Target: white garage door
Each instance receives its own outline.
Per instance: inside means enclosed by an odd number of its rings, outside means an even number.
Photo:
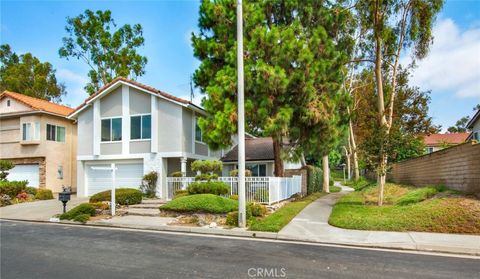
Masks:
[[[143,174],[143,163],[127,164],[122,164],[118,163],[120,164],[116,164],[117,169],[116,172],[116,188],[139,188],[142,180]],[[92,166],[97,167],[110,167],[110,164],[99,165],[95,164],[96,165],[87,165],[87,195],[92,195],[99,192],[112,189],[112,185],[111,172],[106,170],[92,169]]]
[[[37,164],[26,164],[24,165],[16,165],[13,169],[9,170],[9,173],[7,177],[7,180],[12,181],[19,181],[28,180],[28,186],[35,187],[39,188],[39,165]]]

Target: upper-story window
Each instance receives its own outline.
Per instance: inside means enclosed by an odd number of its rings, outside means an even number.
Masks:
[[[200,127],[198,122],[199,118],[197,117],[195,117],[195,141],[199,142],[203,142],[203,136],[202,131]]]
[[[11,101],[9,100],[7,100],[7,107],[10,107]]]
[[[121,141],[122,139],[122,118],[109,118],[107,119],[102,119],[101,124],[101,141],[103,142],[116,141]]]
[[[54,125],[50,124],[47,124],[46,127],[46,140],[51,141],[61,142],[65,142],[65,127],[61,126]]]
[[[151,137],[151,115],[138,115],[136,116],[131,116],[131,124],[130,122],[131,128],[130,126],[131,132],[130,137],[132,140],[141,139],[150,139]]]
[[[28,122],[22,124],[22,140],[25,141],[40,140],[40,123],[38,122]]]

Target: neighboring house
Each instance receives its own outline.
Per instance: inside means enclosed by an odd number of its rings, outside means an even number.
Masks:
[[[121,77],[115,79],[85,100],[69,117],[77,121],[78,129],[77,167],[78,190],[77,195],[82,196],[88,196],[101,191],[111,189],[111,173],[94,167],[106,167],[115,162],[117,168],[116,175],[116,187],[140,187],[143,175],[151,171],[156,171],[159,176],[157,187],[159,196],[165,198],[167,194],[166,177],[174,172],[181,171],[187,175],[192,176],[189,165],[196,159],[219,159],[223,153],[211,151],[203,141],[202,133],[197,124],[197,116],[207,114],[203,109],[186,100],[178,98],[142,84]]]
[[[471,130],[471,132],[468,137],[467,140],[475,140],[479,142],[480,142],[480,109],[478,110],[477,110],[475,114],[469,122],[466,127],[469,130]]]
[[[62,191],[62,185],[71,187],[75,191],[76,183],[76,124],[66,117],[74,110],[68,107],[14,92],[4,91],[0,96],[0,159],[6,159],[13,162],[15,166],[9,173],[7,180],[28,180],[28,186],[51,189],[54,193]]]
[[[424,137],[425,153],[428,154],[448,147],[460,144],[466,141],[469,134],[467,133],[449,133],[445,134],[432,134]]]
[[[273,141],[271,137],[254,138],[248,135],[245,140],[245,154],[246,168],[252,172],[252,176],[274,176],[274,160]],[[223,164],[223,176],[229,176],[229,172],[234,169],[237,169],[238,153],[238,144],[221,158]],[[297,169],[301,168],[301,164],[299,163],[284,161],[284,169]]]

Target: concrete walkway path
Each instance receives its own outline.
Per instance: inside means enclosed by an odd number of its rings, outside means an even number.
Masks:
[[[338,198],[354,190],[351,188],[343,186],[338,182],[334,184],[341,187],[342,191],[338,193],[332,193],[313,202],[302,211],[286,226],[278,233],[277,239],[294,239],[298,240],[361,246],[423,250],[442,251],[446,252],[475,254],[480,255],[480,236],[470,235],[433,233],[411,232],[397,232],[375,231],[354,230],[338,228],[328,224],[328,220],[334,204]]]
[[[23,220],[34,221],[49,221],[51,217],[57,214],[63,213],[63,205],[56,197],[55,199],[22,203],[11,205],[4,207],[0,207],[0,218],[9,219]],[[67,204],[67,210],[71,209],[79,204],[84,202],[88,202],[88,198],[80,198],[75,196],[77,195],[72,195],[71,200]]]

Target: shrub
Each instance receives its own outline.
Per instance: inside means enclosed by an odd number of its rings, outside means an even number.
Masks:
[[[17,194],[16,198],[21,201],[26,201],[28,198],[28,193],[27,193],[24,191],[20,192],[19,194]]]
[[[402,206],[421,202],[433,196],[438,193],[437,189],[433,187],[423,187],[425,188],[421,188],[413,190],[404,195],[398,199],[396,204],[400,205]]]
[[[88,214],[80,214],[78,215],[73,218],[73,221],[84,223],[85,223],[89,220],[91,216]]]
[[[189,195],[188,191],[186,190],[177,190],[175,193],[174,198],[172,199],[174,199],[185,196]]]
[[[95,209],[103,211],[104,210],[106,210],[110,208],[108,203],[102,202],[96,202],[94,203],[90,203]]]
[[[198,181],[207,181],[216,180],[218,177],[218,175],[214,173],[212,174],[200,174],[195,176],[195,180]]]
[[[321,192],[323,188],[323,173],[321,169],[317,167],[313,166],[307,166],[308,173],[307,178],[307,194],[310,194],[316,192]]]
[[[35,196],[37,192],[37,188],[33,187],[26,187],[25,191],[29,194]]]
[[[224,195],[228,193],[229,192],[229,188],[227,184],[223,182],[219,181],[209,181],[207,182],[195,182],[190,184],[187,189],[189,194],[205,194]]]
[[[230,226],[238,226],[238,211],[234,211],[229,213],[228,212],[226,219],[226,224]],[[251,212],[249,207],[247,207],[246,210],[246,217],[247,223],[249,219],[252,218],[252,212]]]
[[[4,194],[9,196],[11,197],[15,197],[21,192],[26,190],[26,186],[28,183],[28,181],[0,181],[0,194]]]
[[[237,177],[238,175],[238,169],[233,169],[235,170],[231,170],[229,173],[229,175],[233,177]],[[248,177],[252,176],[252,174],[251,170],[247,169],[245,169],[245,176]]]
[[[172,177],[183,177],[183,176],[182,172],[178,171],[176,172],[174,172],[169,175]]]
[[[215,160],[195,160],[191,165],[191,170],[197,172],[195,171],[199,171],[204,174],[209,173],[218,172],[222,171],[223,167],[223,165],[221,161]]]
[[[237,195],[232,195],[228,198],[235,200],[237,200],[238,202],[239,196]]]
[[[164,205],[160,206],[160,210],[179,212],[191,212],[214,213],[227,213],[238,209],[238,202],[234,200],[226,198],[211,194],[199,194],[197,195],[190,195],[178,198],[171,201]]]
[[[122,205],[128,205],[137,204],[141,203],[143,194],[140,190],[131,188],[117,188],[115,192],[116,203]],[[106,191],[100,192],[91,196],[89,202],[111,201],[111,189]]]
[[[0,194],[0,206],[5,206],[10,205],[12,204],[11,199],[12,198],[8,195],[4,194]]]
[[[0,160],[0,181],[6,181],[6,177],[7,177],[9,172],[7,172],[15,166],[12,162],[11,162],[7,160]]]
[[[226,219],[226,224],[230,226],[238,226],[238,211],[234,211],[229,213],[228,212]]]
[[[143,176],[142,183],[140,187],[141,190],[147,197],[154,198],[156,195],[157,182],[158,178],[158,173],[154,171],[152,171]]]
[[[36,195],[35,194],[35,199],[41,200],[45,200],[54,199],[52,191],[48,189],[38,189]]]
[[[75,218],[79,215],[81,215],[85,214],[91,216],[95,216],[96,212],[95,208],[92,204],[88,203],[82,203],[68,211],[67,212],[60,215],[60,219],[63,220],[71,220]]]
[[[255,217],[262,217],[266,215],[267,211],[267,210],[266,206],[261,204],[255,203],[249,203],[248,205],[247,203],[248,211],[252,213],[250,214]]]

